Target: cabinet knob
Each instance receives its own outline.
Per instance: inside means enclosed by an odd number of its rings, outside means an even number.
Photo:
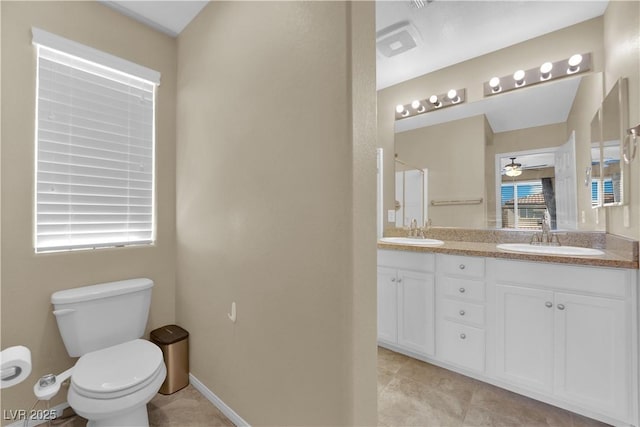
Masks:
[[[402,279],[400,278],[398,278],[397,282],[400,283],[402,282]]]
[[[396,282],[396,278],[392,278],[391,280],[392,282]]]
[[[459,312],[460,316],[464,316],[465,315],[465,311],[464,310],[460,310]]]
[[[564,310],[565,308],[566,307],[562,304],[558,304],[557,307],[559,310]]]
[[[462,340],[466,339],[466,334],[462,333],[460,335],[460,339],[464,339]]]
[[[545,304],[545,306],[548,308],[550,308],[554,305],[549,301],[548,300]]]
[[[464,270],[466,268],[465,264],[460,264],[459,267],[459,269]]]
[[[465,291],[466,291],[464,287],[460,287],[459,290],[460,293],[465,293]]]

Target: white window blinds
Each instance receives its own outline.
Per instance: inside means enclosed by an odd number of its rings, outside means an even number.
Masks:
[[[156,83],[74,56],[38,44],[36,139],[36,205],[35,246],[37,252],[152,243],[155,237],[154,213],[155,209],[154,184],[154,116]]]

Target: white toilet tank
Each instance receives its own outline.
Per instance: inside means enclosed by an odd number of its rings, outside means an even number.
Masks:
[[[73,357],[78,357],[90,352],[133,340],[142,337],[147,322],[151,298],[152,280],[145,278],[139,278],[75,288],[56,292],[51,297],[58,326],[68,354]]]

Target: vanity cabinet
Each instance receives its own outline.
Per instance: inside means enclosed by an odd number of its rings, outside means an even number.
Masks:
[[[414,253],[404,253],[396,251],[382,251],[378,252],[378,273],[377,278],[378,300],[378,342],[391,348],[410,352],[422,356],[432,356],[434,352],[434,258],[432,254]]]
[[[632,310],[635,291],[632,287],[631,273],[627,270],[568,266],[492,259],[494,276],[490,291],[494,296],[494,374],[498,379],[529,390],[546,394],[565,403],[631,423],[632,396],[634,396],[632,376],[633,342]]]
[[[585,266],[421,252],[378,250],[378,342],[383,346],[563,408],[616,425],[638,425],[638,311],[637,270]]]
[[[485,258],[438,254],[436,260],[437,279],[436,288],[437,301],[436,308],[436,355],[441,361],[458,366],[471,371],[484,372],[485,357]]]

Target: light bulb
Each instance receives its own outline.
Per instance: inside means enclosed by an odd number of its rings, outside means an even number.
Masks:
[[[501,90],[500,83],[500,78],[498,77],[494,77],[490,79],[489,84],[489,85],[494,93],[498,92]]]
[[[510,168],[506,170],[505,174],[508,176],[513,177],[518,176],[522,174],[522,170],[520,169]]]
[[[441,105],[440,101],[438,99],[437,95],[432,95],[431,97],[430,95],[429,101],[435,108],[439,108]]]
[[[566,72],[570,74],[579,71],[581,62],[582,62],[583,57],[579,54],[575,54],[569,58],[568,62],[569,68]]]
[[[460,102],[460,98],[457,94],[457,91],[453,89],[452,89],[448,91],[447,96],[450,101],[455,104],[456,103]]]
[[[540,70],[541,76],[541,80],[546,80],[550,78],[550,73],[554,65],[550,62],[546,62],[541,65]]]
[[[419,100],[414,100],[411,104],[412,108],[416,110],[420,108],[421,104]]]
[[[399,105],[396,106],[396,112],[400,114],[403,113],[404,110],[404,106],[399,104]]]
[[[523,70],[517,70],[513,75],[513,79],[515,80],[516,86],[521,86],[525,84],[524,77],[525,79],[525,71]]]

